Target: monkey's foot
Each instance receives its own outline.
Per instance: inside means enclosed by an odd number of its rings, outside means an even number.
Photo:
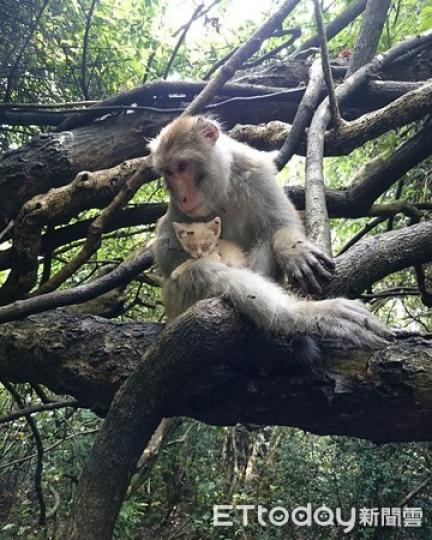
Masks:
[[[373,350],[385,347],[393,337],[393,333],[360,303],[342,298],[312,302],[300,302],[297,306],[297,315],[301,316],[296,320],[295,325],[299,332],[312,335],[320,336],[324,338],[333,337],[349,346],[365,350]]]

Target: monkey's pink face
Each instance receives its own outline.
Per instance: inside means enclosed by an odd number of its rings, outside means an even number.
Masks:
[[[196,186],[196,166],[193,160],[182,159],[169,164],[171,165],[162,172],[168,185],[172,192],[181,210],[191,216],[199,216],[205,205],[203,197]]]

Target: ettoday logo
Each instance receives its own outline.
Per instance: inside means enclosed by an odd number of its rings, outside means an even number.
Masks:
[[[303,506],[298,506],[290,510],[280,505],[269,508],[262,505],[247,504],[233,505],[225,504],[213,506],[213,527],[230,527],[239,522],[246,528],[252,521],[262,527],[270,526],[283,527],[290,522],[297,527],[310,527],[314,525],[322,527],[341,527],[344,533],[350,533],[356,525],[363,527],[421,527],[423,518],[422,508],[394,507],[372,508],[353,508],[343,511],[339,507],[334,510],[323,504],[315,508],[310,502]]]

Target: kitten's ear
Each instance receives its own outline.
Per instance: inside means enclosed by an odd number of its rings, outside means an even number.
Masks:
[[[177,222],[173,222],[174,232],[175,230],[176,235],[180,238],[185,234],[186,230],[182,224]]]
[[[210,223],[210,228],[213,232],[215,235],[219,235],[221,230],[221,218],[219,217],[215,217]]]

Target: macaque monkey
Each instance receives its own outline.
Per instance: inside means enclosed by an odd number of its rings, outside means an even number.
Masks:
[[[202,298],[223,297],[265,332],[315,336],[339,337],[352,346],[369,350],[384,346],[391,334],[362,304],[342,298],[314,301],[301,299],[285,291],[275,280],[281,282],[287,275],[309,289],[321,290],[320,282],[330,278],[334,263],[328,256],[306,239],[302,224],[294,207],[274,179],[276,170],[271,155],[234,140],[222,132],[217,122],[203,116],[184,116],[174,120],[149,144],[153,166],[165,179],[170,195],[170,201],[167,213],[158,225],[156,240],[153,249],[156,261],[164,276],[164,294],[167,316],[170,321]],[[248,268],[235,268],[209,257],[202,257],[192,261],[176,280],[170,279],[172,271],[189,258],[179,242],[173,223],[190,223],[200,220],[208,220],[221,215],[222,238],[235,243],[248,254]]]
[[[183,249],[190,254],[192,258],[179,265],[171,274],[171,279],[176,280],[185,270],[189,269],[194,260],[203,257],[209,257],[214,260],[221,261],[230,266],[237,267],[246,267],[248,263],[247,257],[243,250],[234,243],[229,241],[220,239],[221,229],[221,218],[217,216],[209,222],[204,222],[182,223],[173,222],[174,229],[178,240]]]

